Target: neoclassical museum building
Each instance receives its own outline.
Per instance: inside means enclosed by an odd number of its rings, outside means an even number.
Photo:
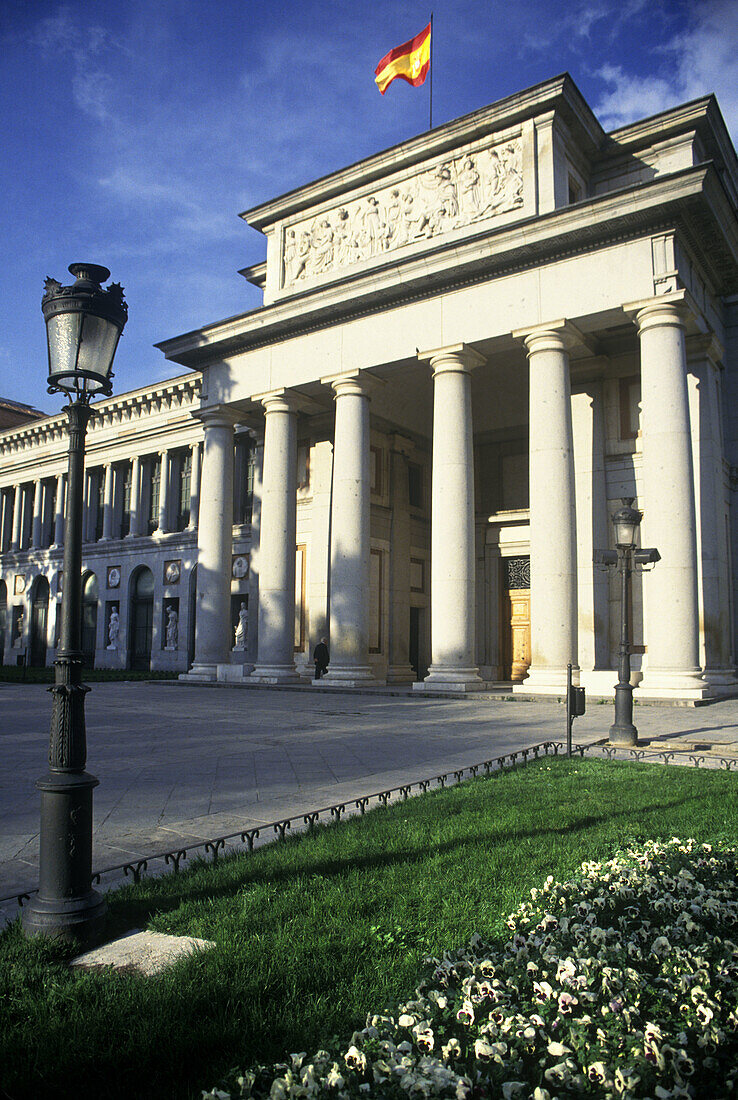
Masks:
[[[594,694],[611,695],[616,676],[621,604],[617,577],[593,562],[593,553],[615,545],[611,515],[627,497],[644,513],[639,539],[662,559],[633,578],[631,642],[636,698],[696,701],[738,689],[735,673],[738,445],[738,160],[716,102],[710,95],[606,134],[568,74],[493,104],[247,211],[241,216],[266,237],[266,259],[240,273],[264,292],[261,306],[158,344],[180,373],[170,381],[103,400],[88,435],[85,513],[83,637],[87,661],[101,666],[176,670],[193,680],[280,684],[310,677],[315,642],[329,638],[331,669],[316,687],[412,683],[418,691],[468,692],[496,686],[522,693],[561,694],[569,661],[576,680]],[[5,661],[52,662],[60,601],[66,458],[66,417],[33,417],[0,430],[0,620]]]

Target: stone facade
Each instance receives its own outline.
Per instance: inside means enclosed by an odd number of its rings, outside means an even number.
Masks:
[[[310,676],[312,647],[329,635],[332,665],[322,684],[413,683],[417,690],[466,692],[509,681],[521,693],[561,694],[569,660],[589,692],[611,695],[618,645],[619,595],[614,579],[592,565],[593,550],[612,546],[611,514],[625,496],[643,511],[642,544],[659,548],[662,561],[634,580],[632,648],[637,697],[693,700],[737,689],[734,656],[738,524],[730,501],[738,478],[738,230],[738,162],[715,101],[709,96],[606,135],[569,77],[563,75],[247,211],[242,217],[266,236],[266,260],[241,273],[263,290],[263,307],[166,341],[159,347],[192,375],[104,402],[90,437],[85,569],[98,579],[96,663],[141,662],[141,616],[152,615],[150,667],[179,669],[193,679],[283,683]],[[46,660],[51,660],[60,552],[54,522],[63,507],[63,416],[7,431],[0,439],[3,496],[1,573],[6,592],[5,660],[14,659],[13,639],[31,646],[39,574],[50,582]],[[167,648],[165,626],[171,608],[178,616],[178,648]],[[119,609],[118,647],[107,648],[111,604]],[[184,469],[194,498],[185,525],[181,498]],[[236,640],[242,601],[249,615]],[[154,581],[140,584],[144,564]]]

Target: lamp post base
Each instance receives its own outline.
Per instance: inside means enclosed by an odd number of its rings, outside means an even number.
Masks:
[[[615,720],[609,731],[609,739],[611,744],[626,747],[632,747],[638,744],[638,732],[632,721],[633,711],[633,689],[630,683],[619,682],[615,688]]]
[[[84,896],[64,899],[52,898],[48,899],[37,897],[23,907],[22,916],[23,929],[27,936],[44,935],[85,946],[92,946],[100,941],[103,937],[107,907],[105,899],[97,892],[92,890]]]
[[[69,772],[50,772],[35,784],[41,793],[40,878],[38,894],[23,907],[22,922],[26,935],[44,934],[49,936],[91,944],[102,936],[106,906],[104,898],[91,888],[92,858],[92,795],[99,781],[85,770]]]

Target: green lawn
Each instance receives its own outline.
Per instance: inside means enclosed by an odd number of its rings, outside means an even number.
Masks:
[[[258,851],[122,890],[109,897],[115,923],[215,940],[215,950],[186,961],[156,980],[111,973],[71,974],[64,964],[70,953],[48,943],[26,943],[16,925],[0,937],[0,1085],[13,1100],[29,1097],[198,1097],[233,1068],[281,1058],[286,1052],[316,1049],[334,1035],[349,1037],[369,1012],[396,1004],[412,992],[423,968],[423,955],[463,944],[476,931],[487,936],[504,935],[503,918],[549,875],[566,878],[584,860],[606,857],[628,841],[677,836],[738,843],[738,773],[602,761],[556,759],[425,795]]]

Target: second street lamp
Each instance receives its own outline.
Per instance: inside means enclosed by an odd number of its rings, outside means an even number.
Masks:
[[[48,390],[68,395],[69,447],[68,483],[65,520],[60,642],[55,663],[48,773],[36,782],[41,794],[39,893],[22,909],[25,934],[41,933],[89,943],[101,934],[106,906],[104,900],[91,886],[92,841],[92,791],[99,781],[86,771],[85,695],[89,689],[82,683],[81,618],[81,560],[85,433],[92,414],[91,397],[112,394],[112,365],[119,338],[127,319],[127,306],[118,283],[105,290],[99,285],[111,276],[106,268],[90,264],[71,264],[68,271],[77,279],[71,287],[47,278],[42,304],[47,330],[49,363]]]
[[[656,549],[636,550],[637,532],[642,519],[642,513],[633,507],[633,498],[621,498],[621,506],[612,516],[615,533],[616,550],[595,550],[594,562],[605,567],[615,567],[620,579],[620,634],[618,668],[618,682],[615,686],[615,719],[609,730],[609,740],[613,745],[632,746],[637,744],[638,731],[633,722],[633,686],[631,682],[630,654],[631,650],[630,633],[631,576],[635,567],[657,562],[661,557]]]

